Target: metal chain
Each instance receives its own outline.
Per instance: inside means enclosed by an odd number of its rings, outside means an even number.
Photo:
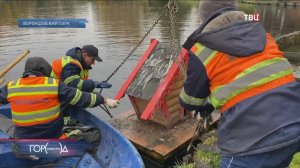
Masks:
[[[142,38],[130,52],[120,64],[105,81],[107,81],[111,79],[111,77],[115,75],[115,74],[123,65],[129,58],[133,53],[140,45],[150,33],[153,29],[158,23],[162,16],[169,10],[171,23],[171,48],[173,52],[172,54],[175,58],[174,59],[177,65],[179,66],[181,73],[186,80],[187,76],[186,72],[187,72],[184,62],[184,61],[181,63],[179,63],[176,56],[179,54],[177,53],[179,53],[183,61],[183,56],[181,52],[181,48],[179,38],[177,38],[179,40],[176,40],[177,34],[176,27],[175,29],[177,21],[176,20],[176,14],[178,10],[178,5],[176,0],[169,0],[168,4],[164,6],[162,13],[160,14],[156,20],[149,29],[146,33]]]
[[[184,58],[181,52],[180,39],[180,38],[177,33],[176,29],[176,25],[177,21],[176,18],[176,14],[178,10],[178,5],[176,0],[169,0],[168,4],[167,4],[170,15],[171,27],[171,37],[170,42],[172,53],[173,57],[174,55],[174,60],[179,67],[180,71],[184,78],[185,81],[187,78],[187,69],[185,65]],[[182,60],[182,63],[179,63],[178,59],[177,61],[177,56],[179,53]]]
[[[152,25],[146,33],[142,38],[130,52],[127,56],[121,63],[112,73],[105,81],[108,81],[123,65],[133,53],[140,45],[150,33],[153,29],[158,23],[162,16],[167,12],[168,8],[167,4],[163,9],[163,11]]]

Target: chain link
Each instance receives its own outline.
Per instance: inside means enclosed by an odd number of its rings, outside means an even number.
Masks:
[[[177,20],[176,19],[176,14],[178,11],[178,5],[176,0],[169,0],[168,4],[167,4],[170,16],[170,18],[171,24],[170,22],[171,28],[171,37],[170,42],[172,53],[173,58],[174,56],[174,60],[179,67],[180,71],[184,78],[185,81],[187,78],[187,69],[185,65],[184,58],[181,52],[180,39],[179,35],[177,34],[176,27]],[[182,61],[182,63],[179,62],[177,58],[177,57],[179,53]]]
[[[115,75],[115,74],[123,65],[129,58],[133,53],[141,44],[150,33],[153,29],[158,23],[162,16],[165,15],[166,12],[169,11],[171,24],[171,40],[170,44],[171,46],[172,54],[177,65],[179,66],[181,73],[186,80],[187,76],[186,72],[187,72],[185,65],[183,56],[181,52],[180,39],[175,37],[180,37],[177,35],[176,26],[176,22],[177,24],[176,18],[176,14],[178,10],[178,5],[176,0],[169,0],[167,4],[168,5],[165,5],[162,12],[146,33],[142,38],[130,52],[120,64],[105,81],[107,81],[111,79],[111,77]],[[176,56],[177,56],[179,52],[180,55],[182,60],[182,63],[179,63]]]
[[[161,18],[167,11],[168,10],[167,5],[163,8],[163,11],[156,20],[146,33],[142,38],[130,52],[127,56],[121,63],[112,73],[106,80],[107,81],[118,71],[133,53],[140,45],[150,33],[153,29],[158,23]]]

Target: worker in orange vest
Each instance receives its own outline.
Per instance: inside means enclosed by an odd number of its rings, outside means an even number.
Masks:
[[[59,59],[53,61],[51,65],[52,67],[51,77],[58,79],[62,81],[66,84],[71,87],[77,88],[82,91],[89,92],[95,92],[94,89],[97,88],[109,88],[113,85],[105,81],[100,82],[89,79],[89,70],[93,68],[91,67],[95,62],[95,60],[102,63],[102,59],[98,56],[98,50],[95,46],[91,45],[86,45],[81,48],[75,47],[66,52],[66,56],[64,56]],[[66,112],[64,113],[65,119],[65,124],[72,122],[69,117],[72,106],[67,105],[63,104],[62,109]],[[107,99],[107,101],[115,104],[119,101],[111,99]]]
[[[77,47],[72,48],[68,51],[65,56],[53,61],[51,65],[52,67],[51,77],[62,80],[66,85],[71,86],[87,92],[92,92],[96,88],[109,88],[113,85],[105,81],[100,82],[89,79],[89,70],[93,68],[91,66],[96,62],[102,62],[102,60],[98,54],[98,50],[95,46],[91,45],[86,45],[81,48]]]
[[[218,127],[218,146],[221,152],[221,168],[236,167],[258,168],[267,167],[288,167],[294,154],[300,149],[300,84],[296,82],[293,73],[293,68],[279,49],[271,35],[265,32],[263,25],[259,22],[245,20],[245,13],[237,10],[235,4],[234,0],[222,0],[218,1],[200,1],[200,16],[202,23],[199,28],[190,35],[182,47],[189,50],[188,76],[180,95],[180,104],[186,109],[190,111],[194,110],[199,111],[203,110],[207,102],[210,102],[215,108],[220,110],[222,114]]]
[[[3,104],[11,103],[12,121],[15,126],[13,131],[11,131],[11,125],[1,126],[1,130],[12,133],[15,138],[37,139],[41,138],[43,139],[58,138],[62,135],[63,121],[63,115],[60,107],[62,101],[78,107],[88,107],[92,108],[101,104],[105,104],[113,108],[117,107],[119,101],[110,101],[99,94],[83,92],[78,89],[70,87],[58,80],[50,77],[51,67],[49,63],[41,57],[32,57],[27,60],[25,66],[25,71],[22,78],[17,79],[19,80],[9,82],[6,86],[0,89],[0,103]],[[0,118],[1,122],[6,120],[1,116]]]

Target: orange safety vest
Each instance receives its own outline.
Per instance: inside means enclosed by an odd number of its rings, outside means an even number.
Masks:
[[[68,56],[64,56],[59,59],[53,61],[51,65],[52,67],[51,77],[61,80],[61,74],[62,70],[67,64],[71,63],[77,66],[81,69],[80,75],[80,79],[85,80],[89,79],[88,78],[89,72],[88,70],[83,70],[81,63],[77,60],[72,58],[73,57]]]
[[[58,97],[58,80],[56,79],[45,77],[29,77],[25,78],[21,78],[16,81],[9,82],[7,86],[8,90],[8,102],[10,102],[12,114],[12,120],[16,125],[21,126],[30,126],[47,123],[55,120],[59,117],[60,113],[60,103]]]
[[[241,101],[293,81],[295,80],[292,67],[285,57],[284,59],[282,52],[278,50],[278,48],[275,42],[271,36],[267,33],[267,40],[265,49],[260,53],[244,57],[236,57],[214,50],[208,48],[197,43],[190,49],[204,64],[210,83],[210,100],[214,107],[221,109],[221,113]]]

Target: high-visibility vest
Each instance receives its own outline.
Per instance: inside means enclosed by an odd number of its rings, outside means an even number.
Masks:
[[[50,76],[57,79],[61,80],[61,74],[62,70],[67,64],[71,63],[77,66],[81,69],[79,76],[77,75],[71,76],[66,79],[63,82],[67,84],[71,82],[75,79],[81,79],[77,86],[77,88],[81,90],[83,81],[81,80],[87,80],[89,75],[89,70],[84,70],[81,64],[78,60],[71,58],[73,57],[68,56],[64,56],[59,59],[53,61],[51,65],[52,67],[52,71]]]
[[[221,113],[241,101],[272,89],[291,82],[295,81],[292,66],[278,49],[277,45],[271,36],[267,33],[267,40],[265,50],[260,53],[245,57],[235,57],[206,47],[197,42],[191,49],[191,50],[204,64],[210,83],[210,100],[214,107],[221,109]]]
[[[29,77],[25,78],[21,78],[16,81],[9,82],[7,86],[8,90],[8,102],[10,102],[12,115],[12,120],[16,125],[21,126],[29,126],[48,123],[55,120],[59,117],[60,113],[60,103],[58,97],[58,80],[56,79],[45,77]]]

